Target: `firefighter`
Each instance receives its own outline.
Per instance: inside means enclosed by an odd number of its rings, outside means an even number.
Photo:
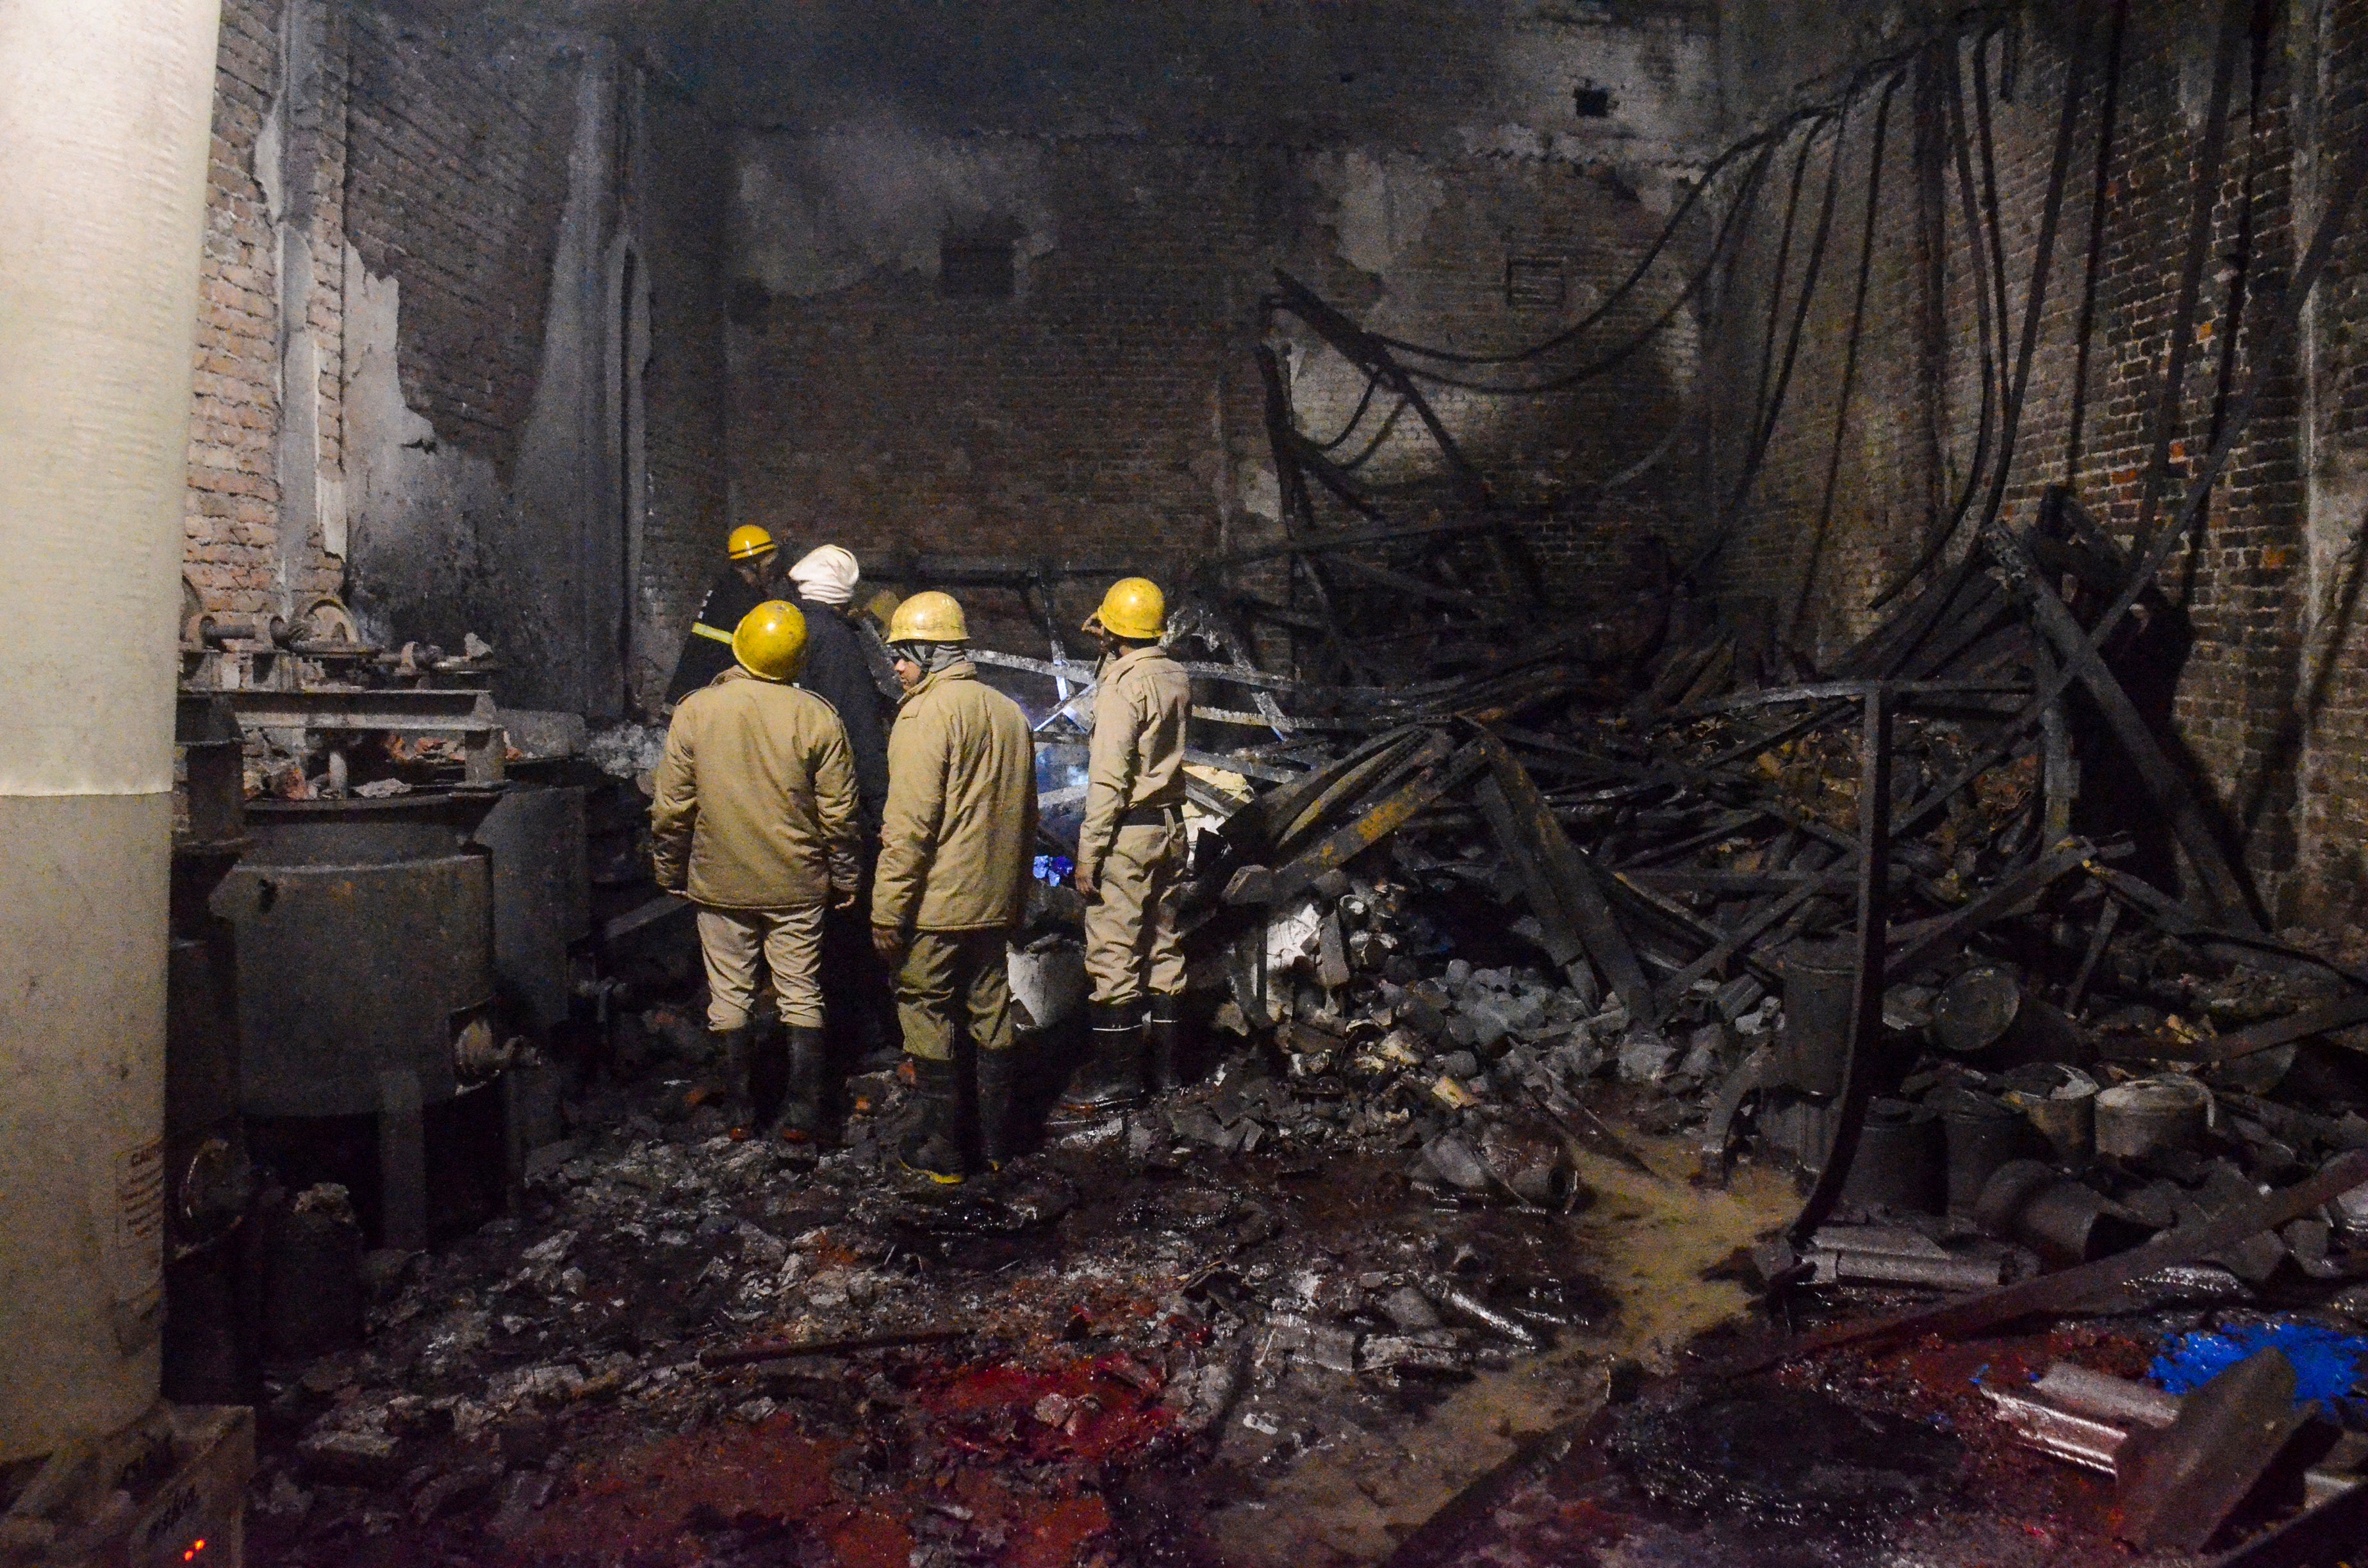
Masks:
[[[733,633],[734,666],[678,704],[655,777],[651,813],[655,881],[694,902],[710,991],[709,1025],[725,1068],[721,1100],[727,1122],[737,1131],[754,1119],[749,1080],[754,1033],[750,1017],[761,964],[769,971],[791,1053],[790,1088],[772,1130],[783,1137],[810,1137],[821,1131],[825,1090],[824,1006],[818,970],[825,903],[852,908],[860,888],[858,798],[847,733],[828,702],[794,686],[808,642],[805,618],[793,605],[773,600],[750,609]]]
[[[807,656],[798,685],[829,701],[845,723],[853,758],[862,827],[861,872],[869,888],[888,781],[885,721],[894,705],[885,702],[874,683],[866,640],[870,629],[852,618],[849,606],[860,579],[860,564],[850,551],[826,543],[801,558],[789,571],[809,632]],[[890,978],[871,949],[865,913],[859,909],[831,911],[825,917],[823,972],[834,1057],[849,1062],[882,1051],[893,1066],[896,1031]]]
[[[671,706],[734,666],[733,637],[743,618],[759,604],[782,597],[779,590],[780,560],[776,543],[768,531],[752,524],[734,528],[727,542],[727,567],[713,582],[687,636],[666,699]]]
[[[1177,1083],[1180,998],[1186,983],[1176,904],[1188,849],[1180,810],[1185,797],[1183,756],[1190,699],[1189,676],[1159,645],[1165,628],[1165,596],[1155,583],[1136,576],[1114,583],[1084,627],[1101,645],[1087,778],[1074,881],[1084,899],[1085,963],[1091,984],[1093,1054],[1062,1096],[1061,1109],[1076,1116],[1103,1112],[1139,1103],[1147,1085],[1165,1090]]]
[[[923,592],[899,604],[886,636],[905,693],[889,740],[889,788],[871,914],[873,946],[895,972],[900,1025],[918,1092],[920,1119],[899,1150],[905,1168],[939,1184],[958,1184],[971,1168],[962,1126],[958,1043],[965,1024],[975,1051],[978,1153],[995,1168],[1015,1153],[1012,1108],[1017,1057],[1007,960],[1008,936],[1024,918],[1037,830],[1033,737],[1018,705],[979,681],[965,650],[969,636],[961,606],[943,592]]]
[[[827,543],[810,551],[788,570],[798,607],[804,615],[808,634],[806,658],[797,684],[830,702],[847,728],[868,837],[876,830],[887,790],[885,714],[869,669],[864,644],[849,616],[849,605],[861,574],[856,556],[841,546]]]

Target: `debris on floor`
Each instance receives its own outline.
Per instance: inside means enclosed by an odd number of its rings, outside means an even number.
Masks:
[[[610,920],[598,1042],[568,1066],[564,1139],[530,1155],[511,1212],[435,1251],[369,1256],[367,1335],[274,1367],[253,1496],[262,1560],[609,1562],[1306,1562],[1399,1560],[1600,1561],[1613,1546],[1766,1561],[1770,1540],[1881,1543],[1933,1562],[2107,1561],[2226,1543],[2351,1497],[2368,1280],[2368,1083],[2352,1032],[2368,1025],[2368,976],[2307,933],[2265,933],[2215,844],[2193,836],[2113,674],[2146,648],[2067,649],[2143,572],[2089,545],[2072,608],[2029,574],[1947,572],[1817,679],[1777,687],[1731,627],[1673,640],[1631,680],[1555,639],[1429,684],[1327,687],[1258,669],[1229,635],[1200,635],[1187,921],[1201,1048],[1187,1085],[1127,1114],[1047,1128],[1042,1148],[951,1195],[905,1188],[888,1156],[908,1089],[883,1054],[846,1079],[843,1131],[824,1145],[733,1140],[713,1107],[697,986],[663,919]],[[1075,891],[1062,885],[1074,803],[1051,791],[1038,894],[1016,963],[1041,1104],[1076,1051]],[[1074,746],[1090,670],[980,651],[1003,676],[1062,683],[1039,733],[1049,755]],[[1674,1271],[1634,1253],[1646,1191],[1720,1245]],[[1508,1459],[1473,1486],[1442,1458],[1380,1492],[1364,1454],[1427,1444]],[[1279,1517],[1317,1495],[1321,1475],[1363,1491],[1329,1537]],[[1516,1426],[1480,1432],[1476,1391],[1550,1382]],[[2065,497],[2025,545],[2053,562],[2086,536]],[[1970,1501],[2009,1480],[2029,1510]]]

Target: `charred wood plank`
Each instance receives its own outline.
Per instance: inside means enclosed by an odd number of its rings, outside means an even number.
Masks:
[[[1749,949],[1824,891],[1822,881],[1809,881],[1765,905],[1728,933],[1719,942],[1666,981],[1659,989],[1663,999],[1673,1002],[1701,979],[1725,975],[1738,953]]]
[[[1227,904],[1274,904],[1296,896],[1324,873],[1336,869],[1389,835],[1429,805],[1487,765],[1483,744],[1474,741],[1442,761],[1427,767],[1359,819],[1339,828],[1279,869],[1255,865],[1242,867],[1229,881],[1223,896]]]
[[[1585,955],[1586,948],[1558,892],[1544,872],[1542,852],[1514,812],[1496,777],[1484,778],[1475,788],[1474,801],[1505,858],[1521,880],[1527,900],[1539,926],[1543,948],[1558,970]]]
[[[1849,878],[1833,874],[1790,871],[1760,871],[1751,872],[1643,869],[1617,872],[1620,881],[1639,891],[1661,895],[1695,892],[1758,892],[1788,891],[1814,881],[1833,892],[1852,886]]]
[[[2216,1064],[2237,1061],[2330,1030],[2368,1023],[2368,995],[2354,995],[2320,1002],[2283,1017],[2262,1021],[2187,1046],[2154,1040],[2108,1037],[2100,1047],[2100,1055],[2110,1060],[2186,1062]]]
[[[2124,905],[2118,900],[2107,899],[2092,931],[2081,962],[2066,994],[2065,1011],[2075,1015],[2078,1013],[2091,978],[2108,946],[2118,925]]]
[[[1622,872],[1633,872],[1736,836],[1743,829],[1768,819],[1772,814],[1763,807],[1748,807],[1726,812],[1710,826],[1676,841],[1635,851],[1619,869]]]
[[[2099,855],[2097,849],[2085,839],[2071,839],[1987,887],[1973,900],[1914,931],[1889,960],[1896,972],[1907,973],[1942,949],[1961,944],[1992,923],[2016,911],[2020,906],[2059,879]]]
[[[1493,735],[1473,743],[1483,750],[1492,776],[1513,818],[1522,853],[1517,857],[1525,879],[1534,876],[1584,944],[1586,951],[1640,1026],[1654,1027],[1661,1013],[1631,943],[1612,914],[1604,883],[1588,857],[1569,837],[1524,768]]]

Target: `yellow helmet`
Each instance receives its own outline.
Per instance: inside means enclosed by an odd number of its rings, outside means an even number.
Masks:
[[[1165,596],[1156,584],[1142,576],[1121,579],[1109,588],[1099,608],[1082,625],[1085,631],[1104,631],[1116,637],[1131,640],[1155,642],[1163,636],[1165,618]]]
[[[910,642],[959,643],[970,640],[962,606],[950,595],[937,591],[924,591],[903,600],[895,608],[885,640],[890,644]]]
[[[805,618],[796,606],[777,599],[759,604],[741,619],[731,641],[736,662],[752,675],[765,680],[784,683],[795,680],[805,661],[808,634]]]
[[[739,562],[759,558],[774,551],[777,545],[767,530],[755,525],[742,525],[733,529],[729,537],[727,552],[730,560]]]

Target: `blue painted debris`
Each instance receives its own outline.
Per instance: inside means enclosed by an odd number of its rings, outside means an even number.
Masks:
[[[2342,1398],[2360,1385],[2368,1359],[2368,1337],[2343,1334],[2317,1324],[2287,1323],[2239,1326],[2222,1332],[2200,1331],[2166,1340],[2148,1375],[2169,1393],[2188,1394],[2223,1371],[2264,1348],[2276,1348],[2285,1355],[2297,1372],[2296,1403]]]

